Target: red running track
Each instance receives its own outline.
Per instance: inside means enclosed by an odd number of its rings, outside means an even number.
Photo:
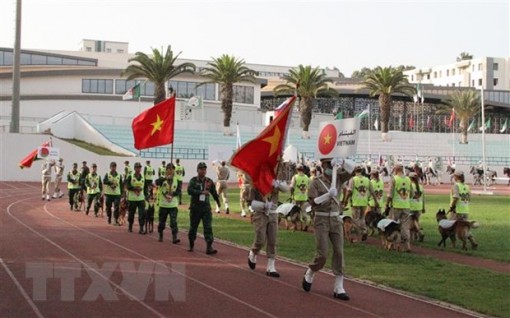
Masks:
[[[204,240],[198,239],[194,253],[186,251],[186,237],[181,232],[181,245],[172,245],[168,239],[168,231],[165,242],[158,242],[156,233],[144,236],[137,233],[136,221],[133,233],[128,233],[126,227],[109,226],[104,219],[69,211],[67,197],[49,202],[39,200],[39,186],[33,183],[0,183],[1,220],[0,225],[0,293],[0,311],[2,316],[15,317],[150,317],[154,316],[205,317],[331,317],[335,316],[354,317],[469,317],[481,315],[452,306],[372,286],[348,278],[345,285],[351,299],[348,303],[332,298],[333,275],[321,272],[317,275],[310,293],[301,290],[301,280],[305,269],[303,265],[277,260],[277,268],[283,277],[276,279],[265,276],[266,257],[259,256],[259,267],[254,272],[247,267],[247,250],[218,242],[214,243],[219,253],[213,256],[206,256]]]

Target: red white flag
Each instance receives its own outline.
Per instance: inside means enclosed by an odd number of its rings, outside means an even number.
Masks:
[[[34,160],[42,159],[38,157],[38,152],[39,148],[36,148],[31,152],[24,158],[20,161],[19,166],[21,169],[26,168],[30,168]],[[50,140],[46,142],[45,142],[40,146],[42,147],[51,147],[52,145],[52,141]]]
[[[163,101],[142,113],[133,119],[132,126],[135,148],[139,150],[173,143],[174,135],[175,103],[175,96],[172,97]]]
[[[276,178],[277,169],[283,150],[292,112],[292,107],[297,96],[293,96],[284,103],[285,105],[280,112],[270,124],[254,139],[246,143],[233,154],[229,161],[229,165],[236,167],[241,170],[250,177],[255,188],[257,188],[262,195],[268,195],[272,190],[272,183]]]
[[[452,110],[448,124],[448,127],[451,128],[453,127],[455,119],[455,112],[453,108]]]

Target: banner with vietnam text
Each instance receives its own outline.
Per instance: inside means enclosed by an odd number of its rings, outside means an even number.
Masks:
[[[319,134],[317,142],[316,155],[318,159],[325,158],[344,158],[356,156],[360,126],[360,118],[349,118],[345,119],[323,122],[319,123]]]

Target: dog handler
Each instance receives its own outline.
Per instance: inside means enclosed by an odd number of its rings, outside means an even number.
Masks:
[[[455,182],[452,186],[451,193],[451,200],[449,213],[450,211],[453,220],[468,220],[469,212],[470,197],[471,193],[469,186],[465,184],[465,179],[463,171],[457,170],[453,173]],[[473,249],[476,249],[478,245],[469,231],[468,237]]]
[[[145,202],[144,187],[145,181],[143,176],[141,173],[141,167],[142,167],[140,162],[136,162],[134,166],[134,172],[127,177],[126,182],[126,188],[128,192],[127,196],[128,204],[128,231],[131,232],[133,227],[135,213],[138,208],[139,234],[145,234],[147,233],[146,229],[144,232],[145,218]]]
[[[314,259],[306,271],[302,281],[302,287],[306,292],[310,291],[315,274],[324,267],[328,254],[328,239],[331,243],[333,248],[332,269],[335,276],[334,292],[333,297],[346,301],[350,299],[345,290],[343,285],[344,275],[343,230],[341,218],[339,216],[343,210],[343,206],[337,198],[338,194],[338,189],[341,189],[342,185],[351,178],[351,174],[354,167],[346,162],[341,163],[342,169],[337,169],[337,177],[336,184],[332,188],[333,167],[331,158],[321,159],[324,173],[320,176],[312,181],[309,188],[309,202],[315,211],[314,226],[314,230],[316,246],[316,254]]]
[[[158,187],[158,193],[157,191],[159,210],[159,226],[158,224],[159,241],[163,242],[163,232],[166,226],[166,221],[168,215],[170,218],[170,226],[172,234],[172,243],[177,245],[180,241],[177,236],[178,232],[177,217],[178,211],[179,197],[181,190],[178,179],[174,174],[174,165],[170,162],[166,167],[166,175],[156,180],[156,184]]]
[[[189,182],[187,191],[191,198],[190,207],[190,228],[188,233],[189,243],[189,251],[192,252],[194,248],[194,242],[196,239],[197,229],[201,221],[203,222],[204,236],[207,245],[206,254],[215,254],[218,252],[212,246],[214,240],[212,228],[212,216],[210,200],[211,195],[219,207],[221,204],[214,183],[210,178],[206,177],[207,170],[207,166],[205,162],[200,162],[197,166],[197,171],[198,175],[193,177]]]
[[[106,209],[108,221],[108,224],[111,224],[112,212],[112,204],[114,209],[113,215],[114,219],[114,225],[119,225],[120,200],[121,198],[121,190],[123,182],[122,177],[116,170],[117,166],[116,162],[110,162],[110,171],[106,173],[103,179],[104,190]]]

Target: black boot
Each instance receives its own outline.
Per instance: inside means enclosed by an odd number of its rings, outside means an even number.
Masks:
[[[129,223],[128,230],[130,232],[132,232],[133,224],[131,223]]]
[[[212,246],[212,242],[207,242],[207,245],[206,254],[211,255],[215,254],[217,253],[217,249],[216,251]]]
[[[158,241],[161,242],[163,241],[163,232],[159,232],[159,237]]]
[[[139,234],[143,234],[142,235],[146,234],[146,231],[144,231],[144,226],[142,225],[140,225]]]
[[[172,234],[172,239],[173,237],[172,242],[173,244],[177,244],[180,243],[180,239],[177,238],[177,234]]]
[[[193,252],[194,246],[194,241],[189,241],[189,247],[188,251],[191,252]]]

